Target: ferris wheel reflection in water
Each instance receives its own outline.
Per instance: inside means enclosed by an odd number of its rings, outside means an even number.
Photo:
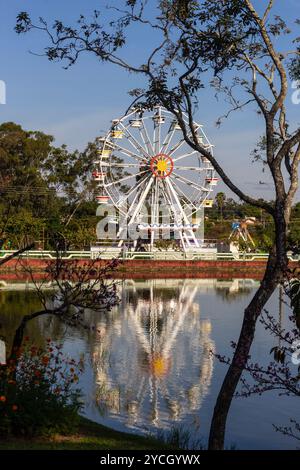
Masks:
[[[167,428],[175,424],[179,424],[190,415],[196,424],[198,418],[197,414],[204,398],[208,394],[213,371],[214,351],[214,343],[210,337],[211,329],[210,319],[201,319],[199,304],[195,302],[199,285],[197,281],[173,280],[170,287],[170,279],[166,288],[165,281],[152,280],[143,283],[132,281],[124,281],[127,287],[122,289],[122,315],[112,314],[111,318],[103,318],[97,326],[99,340],[94,345],[92,357],[96,387],[96,402],[101,411],[109,414],[114,419],[126,426],[140,429]]]

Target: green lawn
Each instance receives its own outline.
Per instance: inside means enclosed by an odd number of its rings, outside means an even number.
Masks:
[[[76,434],[67,436],[58,435],[49,439],[45,438],[25,439],[16,438],[0,441],[0,450],[9,450],[13,449],[18,450],[30,449],[39,450],[130,450],[155,450],[166,449],[167,446],[154,439],[118,432],[89,420],[85,418],[81,418],[80,425]]]

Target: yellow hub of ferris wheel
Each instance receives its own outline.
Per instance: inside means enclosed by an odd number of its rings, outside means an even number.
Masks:
[[[158,154],[151,158],[150,163],[150,168],[155,177],[161,178],[165,178],[171,174],[173,170],[174,162],[173,164],[173,159],[168,155],[161,153],[162,154]]]
[[[166,161],[164,160],[159,160],[157,163],[157,170],[161,172],[165,172],[167,170],[168,166]]]

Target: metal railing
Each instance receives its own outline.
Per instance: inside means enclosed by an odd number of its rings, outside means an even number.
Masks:
[[[57,255],[56,251],[32,250],[24,252],[19,256],[22,258],[45,259],[56,259]],[[81,258],[90,259],[91,257],[91,251],[68,251],[64,252],[60,252],[61,259],[83,259]],[[18,250],[0,250],[0,260],[16,252]]]
[[[264,260],[268,260],[268,254],[264,253],[234,253],[196,252],[184,252],[158,251],[156,252],[127,252],[122,254],[121,258],[125,260],[136,259],[164,260],[185,261],[204,260],[225,261],[230,260],[243,261]],[[107,255],[109,259],[109,253],[103,253],[102,256],[104,259]]]
[[[105,259],[110,259],[117,258],[123,260],[172,260],[176,261],[197,260],[207,260],[228,261],[232,260],[241,261],[251,261],[260,260],[265,261],[269,258],[267,253],[246,253],[242,252],[236,253],[227,253],[207,252],[191,251],[187,252],[175,251],[164,251],[140,252],[117,250],[103,249],[98,251],[74,251],[60,252],[61,258],[66,260],[79,259],[94,259],[98,258]],[[50,251],[32,250],[19,255],[23,258],[38,259],[55,259],[58,254],[54,251]],[[0,260],[14,253],[14,250],[4,250],[0,252]],[[290,256],[287,257],[292,261],[300,261],[299,255],[295,256]]]

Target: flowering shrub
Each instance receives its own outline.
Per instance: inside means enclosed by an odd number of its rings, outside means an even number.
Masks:
[[[82,406],[80,402],[80,390],[74,387],[78,381],[78,376],[82,369],[82,363],[64,357],[60,346],[54,344],[48,339],[46,349],[42,349],[29,344],[28,338],[26,338],[25,345],[14,360],[10,360],[7,366],[1,370],[0,377],[0,435],[4,436],[8,434],[29,436],[72,432],[78,423],[78,412]]]

